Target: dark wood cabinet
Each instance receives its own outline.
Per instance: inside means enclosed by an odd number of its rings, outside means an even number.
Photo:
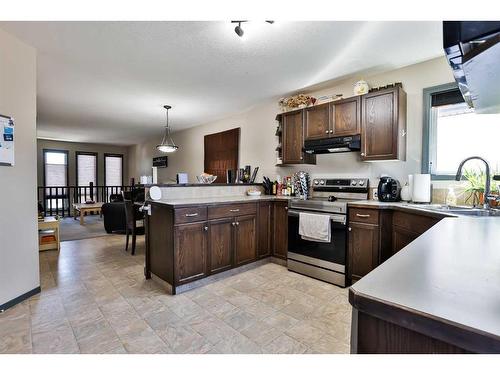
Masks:
[[[257,255],[259,258],[267,256],[271,254],[272,246],[272,209],[273,207],[272,202],[269,201],[259,202],[258,211],[258,232]]]
[[[332,122],[330,134],[336,137],[341,136],[348,136],[360,134],[361,130],[361,105],[360,96],[344,99],[331,103],[331,122]]]
[[[329,137],[331,130],[331,119],[330,112],[331,108],[329,103],[325,103],[327,104],[323,104],[311,107],[305,109],[305,113],[304,134],[305,140],[321,139]]]
[[[348,248],[349,258],[348,275],[349,279],[355,282],[378,266],[379,262],[379,226],[377,225],[354,222],[349,223],[349,250]]]
[[[234,247],[235,255],[235,265],[238,266],[253,261],[257,258],[256,249],[256,215],[247,215],[243,216],[235,217]]]
[[[362,147],[361,154],[362,160],[406,160],[406,94],[400,86],[371,92],[361,97],[361,138]]]
[[[231,268],[233,264],[233,224],[234,222],[232,218],[221,219],[211,220],[209,223],[209,230],[208,247],[209,245],[208,257],[209,273],[217,273]]]
[[[392,238],[392,254],[396,253],[425,232],[441,220],[441,218],[431,217],[412,213],[395,211],[393,215]]]
[[[396,253],[417,238],[420,234],[398,226],[393,226],[392,237],[392,254]]]
[[[206,222],[200,222],[198,223],[187,224],[175,226],[174,235],[175,283],[179,284],[186,283],[207,276],[207,270],[206,264],[207,254],[207,232],[208,228]]]
[[[282,164],[286,165],[293,164],[316,164],[316,156],[304,153],[303,151],[304,141],[304,110],[298,110],[277,115],[277,119],[281,124],[281,131],[278,136],[281,146],[281,152]]]
[[[273,246],[273,255],[278,258],[285,259],[287,258],[288,242],[288,202],[278,202],[274,202],[273,217],[273,233],[274,237]]]

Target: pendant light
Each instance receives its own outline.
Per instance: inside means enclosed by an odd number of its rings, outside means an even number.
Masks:
[[[161,152],[167,153],[171,153],[177,151],[178,147],[174,142],[170,134],[169,119],[168,114],[168,110],[172,108],[172,107],[168,105],[164,105],[165,110],[166,108],[167,114],[167,120],[165,128],[165,132],[161,143],[155,147]]]

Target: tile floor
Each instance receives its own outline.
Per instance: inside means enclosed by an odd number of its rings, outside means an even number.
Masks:
[[[351,312],[346,290],[291,272],[278,264],[268,263],[176,296],[166,295],[154,281],[143,279],[144,241],[138,242],[138,255],[133,257],[123,251],[125,237],[117,235],[62,243],[60,255],[53,251],[40,253],[40,265],[42,293],[0,314],[0,353],[348,353]]]

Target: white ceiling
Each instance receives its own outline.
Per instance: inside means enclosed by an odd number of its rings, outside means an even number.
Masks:
[[[38,136],[44,138],[122,144],[134,144],[161,133],[165,117],[163,104],[173,105],[170,116],[173,131],[211,121],[246,109],[267,99],[284,95],[316,84],[374,68],[388,70],[426,60],[442,55],[441,22],[277,22],[273,25],[256,21],[243,25],[246,37],[239,39],[229,22],[1,22],[0,27],[36,48],[38,52]]]

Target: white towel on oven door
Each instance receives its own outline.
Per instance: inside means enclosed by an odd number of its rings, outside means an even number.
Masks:
[[[330,217],[329,215],[300,212],[299,215],[299,234],[303,240],[313,241],[318,242],[331,242],[331,232]]]

